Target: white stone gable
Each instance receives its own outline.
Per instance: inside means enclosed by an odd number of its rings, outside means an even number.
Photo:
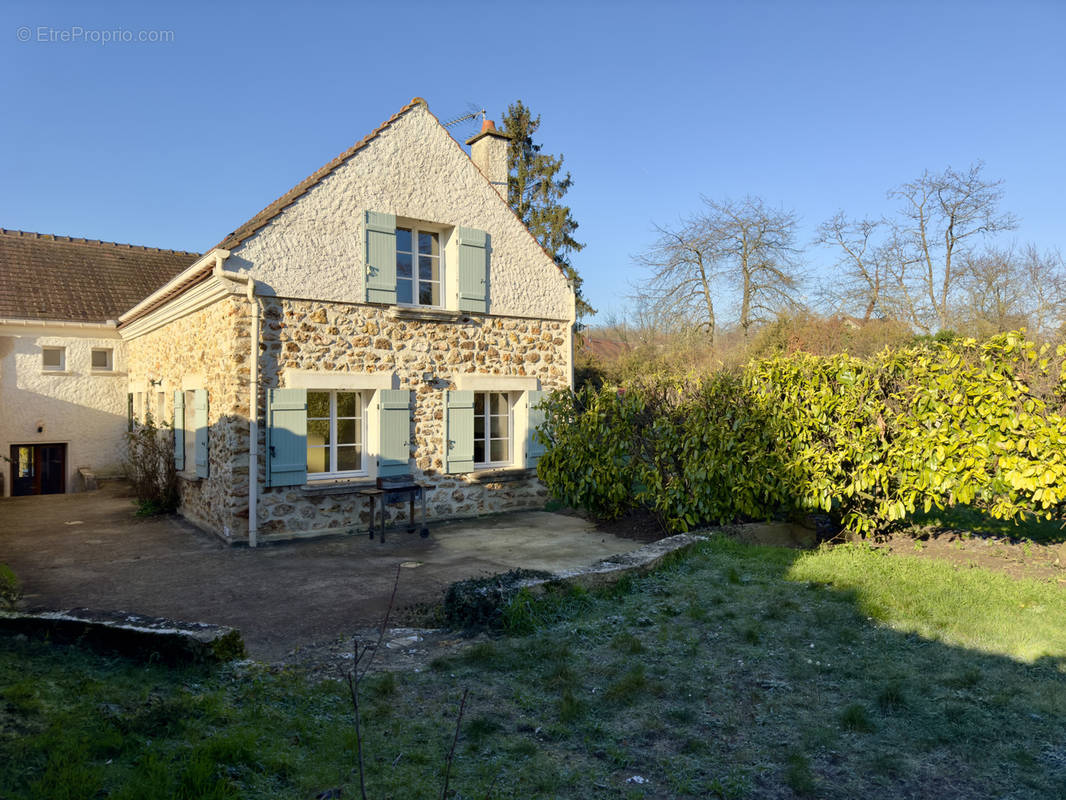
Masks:
[[[377,137],[234,250],[225,267],[249,271],[260,284],[260,292],[281,297],[364,303],[364,211],[394,213],[398,218],[428,222],[447,231],[462,226],[484,230],[490,235],[489,314],[568,320],[573,316],[573,295],[563,275],[465,153],[423,105],[416,105],[398,118]],[[457,269],[454,248],[445,249],[445,297],[455,293]]]

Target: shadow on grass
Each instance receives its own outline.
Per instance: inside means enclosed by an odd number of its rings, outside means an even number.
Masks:
[[[910,521],[914,526],[930,528],[937,530],[965,531],[976,536],[993,537],[1004,537],[1016,541],[1030,540],[1036,543],[1051,545],[1066,542],[1066,520],[1039,520],[1032,517],[1018,521],[995,519],[979,509],[968,506],[957,506],[943,511],[932,510],[928,513],[918,512],[911,516]]]

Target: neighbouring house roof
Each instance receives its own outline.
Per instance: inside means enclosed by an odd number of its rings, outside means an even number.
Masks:
[[[588,353],[604,361],[613,361],[633,349],[629,343],[583,334],[579,338],[580,346]]]
[[[0,318],[103,322],[114,319],[173,278],[200,258],[198,253],[153,248],[134,245],[0,228]]]

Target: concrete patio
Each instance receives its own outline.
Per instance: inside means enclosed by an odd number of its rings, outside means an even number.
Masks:
[[[571,569],[638,548],[642,543],[600,532],[580,518],[544,512],[527,512],[432,525],[429,539],[391,530],[383,544],[364,535],[273,544],[255,549],[230,547],[176,517],[137,519],[125,484],[114,481],[91,493],[0,499],[0,561],[8,564],[23,581],[26,607],[68,608],[86,607],[221,624],[240,628],[252,657],[270,661],[280,659],[293,649],[335,638],[358,628],[379,623],[392,591],[397,566],[403,564],[395,606],[438,602],[447,586],[456,581],[521,568],[555,571]]]

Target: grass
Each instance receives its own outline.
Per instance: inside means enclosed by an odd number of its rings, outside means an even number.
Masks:
[[[522,595],[506,615],[522,634],[498,638],[436,662],[431,670],[371,677],[363,684],[369,797],[438,797],[463,687],[471,689],[450,778],[457,797],[530,798],[998,797],[1066,797],[1066,592],[1044,585],[855,546],[801,553],[713,539],[650,575],[598,592],[555,591],[542,599]],[[0,798],[103,797],[310,798],[334,788],[358,797],[350,707],[340,682],[310,683],[298,674],[235,666],[205,670],[145,665],[48,645],[0,638]]]
[[[911,516],[910,523],[917,528],[927,528],[959,530],[978,535],[1004,537],[1016,540],[1024,540],[1047,545],[1066,542],[1066,520],[1042,520],[1031,516],[1017,521],[996,519],[973,507],[960,505],[942,511],[934,509],[927,513],[919,512]]]

